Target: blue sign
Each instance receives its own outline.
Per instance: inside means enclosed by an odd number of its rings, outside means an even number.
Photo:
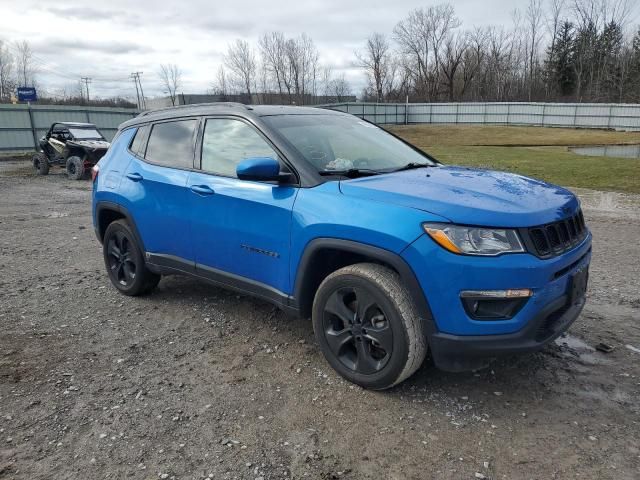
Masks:
[[[18,87],[17,90],[18,100],[22,102],[37,101],[37,93],[35,88],[31,87]]]

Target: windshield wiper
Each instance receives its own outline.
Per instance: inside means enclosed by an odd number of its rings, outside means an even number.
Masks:
[[[401,167],[400,167],[390,171],[392,172],[396,172],[415,169],[431,167],[435,166],[436,165],[421,163],[411,162],[407,164]]]
[[[377,175],[381,173],[381,172],[372,169],[350,168],[351,169],[335,170],[325,170],[317,172],[322,176],[345,176],[349,178],[355,178],[361,176],[368,176]]]

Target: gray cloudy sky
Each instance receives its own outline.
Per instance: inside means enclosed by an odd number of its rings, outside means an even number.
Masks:
[[[364,84],[364,77],[361,71],[353,67],[354,51],[362,46],[367,36],[374,31],[390,33],[396,23],[412,9],[441,2],[420,2],[404,0],[311,0],[305,1],[265,0],[184,0],[180,2],[165,0],[111,0],[107,2],[92,2],[77,0],[31,1],[0,0],[4,4],[0,18],[0,38],[9,41],[26,39],[31,42],[38,64],[40,82],[53,93],[63,86],[74,88],[80,76],[92,77],[91,93],[101,96],[121,95],[135,97],[135,89],[128,75],[133,71],[143,71],[143,85],[147,96],[163,94],[157,75],[160,63],[177,63],[184,72],[184,93],[201,93],[209,88],[229,42],[236,38],[243,38],[255,43],[262,33],[278,30],[290,36],[306,33],[311,36],[319,49],[322,63],[331,64],[335,72],[344,72],[357,93]],[[528,0],[452,0],[464,27],[475,25],[510,25],[513,8],[524,8]]]

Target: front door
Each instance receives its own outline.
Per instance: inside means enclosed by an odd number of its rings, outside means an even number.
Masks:
[[[290,293],[289,263],[290,234],[292,210],[298,189],[294,186],[263,182],[241,180],[236,177],[236,165],[245,159],[255,157],[267,157],[278,158],[278,154],[266,139],[251,125],[242,120],[233,118],[214,118],[206,120],[202,144],[201,170],[189,176],[191,227],[196,263],[196,268],[201,275],[225,279],[232,283],[236,281],[253,284],[260,289],[270,290],[275,295]]]

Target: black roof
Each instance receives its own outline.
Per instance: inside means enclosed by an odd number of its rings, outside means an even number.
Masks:
[[[184,105],[180,106],[163,108],[144,112],[132,119],[127,121],[120,125],[120,129],[147,122],[182,117],[201,115],[230,114],[240,115],[246,117],[258,117],[280,115],[347,115],[337,111],[314,107],[288,106],[254,105],[246,105],[238,103],[226,102],[219,103],[211,103]]]

